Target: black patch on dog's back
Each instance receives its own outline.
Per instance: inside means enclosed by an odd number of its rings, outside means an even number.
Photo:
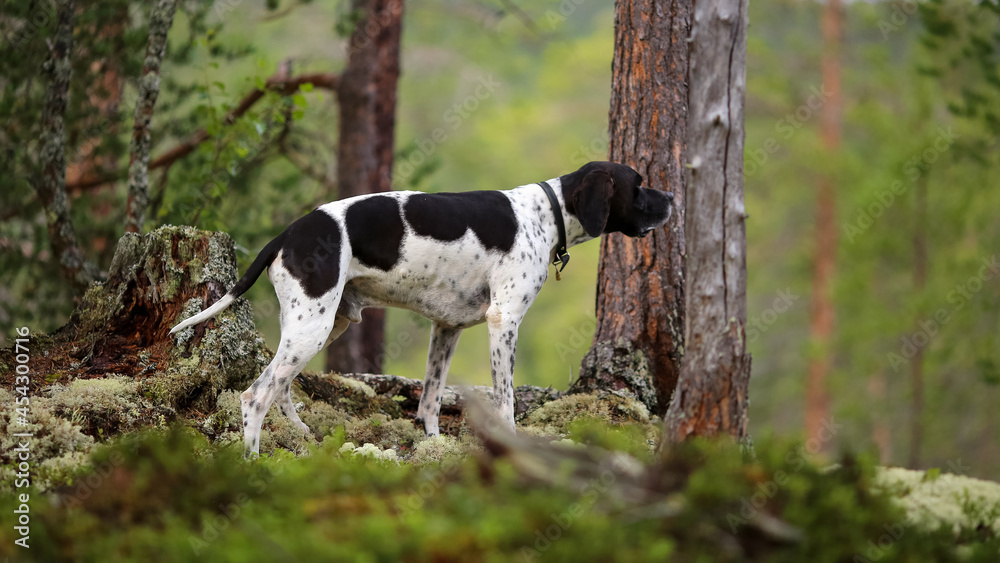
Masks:
[[[338,284],[340,272],[341,233],[337,221],[325,212],[318,209],[290,224],[285,234],[285,241],[282,247],[282,263],[292,276],[297,279],[308,297],[315,299],[323,295]]]
[[[404,205],[405,217],[416,234],[446,242],[458,240],[471,228],[482,245],[489,250],[495,249],[508,253],[513,246],[518,228],[518,222],[510,201],[504,194],[494,191],[475,191],[460,193],[421,194],[411,196]]]
[[[373,196],[351,204],[346,213],[346,227],[353,255],[366,265],[370,267],[388,271],[398,262],[404,233],[404,227],[397,201],[393,197],[383,196]]]

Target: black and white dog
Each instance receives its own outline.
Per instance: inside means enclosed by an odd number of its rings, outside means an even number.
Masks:
[[[641,187],[642,177],[628,166],[607,162],[590,162],[575,172],[544,182],[521,186],[510,190],[455,193],[386,192],[327,203],[293,223],[266,246],[233,288],[213,306],[173,327],[172,334],[214,317],[252,286],[266,267],[280,303],[281,340],[272,362],[241,397],[246,455],[257,454],[262,421],[270,406],[277,400],[281,412],[308,433],[291,403],[290,386],[293,379],[316,354],[345,331],[350,322],[360,322],[365,307],[402,307],[433,320],[424,387],[417,413],[428,435],[437,434],[440,402],[453,352],[463,329],[487,321],[495,402],[502,419],[514,428],[513,374],[518,327],[548,276],[548,263],[568,261],[565,248],[614,231],[638,238],[665,224],[671,213],[673,194]]]

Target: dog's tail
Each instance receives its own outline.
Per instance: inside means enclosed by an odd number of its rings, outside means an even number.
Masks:
[[[170,335],[210,319],[225,309],[234,301],[248,290],[257,280],[266,268],[273,262],[283,245],[287,234],[287,230],[268,243],[239,280],[230,291],[209,308],[181,322],[170,330]]]

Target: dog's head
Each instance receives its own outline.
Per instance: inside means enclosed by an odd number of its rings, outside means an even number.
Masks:
[[[632,237],[642,237],[666,223],[672,211],[674,194],[642,187],[643,177],[630,167],[612,162],[590,162],[574,172],[560,177],[562,190],[568,212],[577,218],[589,236],[596,237],[608,233],[619,232]]]

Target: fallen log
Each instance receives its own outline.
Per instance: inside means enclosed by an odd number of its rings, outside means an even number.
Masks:
[[[344,374],[338,375],[302,373],[296,379],[307,394],[335,405],[344,400],[345,396],[352,398],[358,391],[338,378],[342,378],[363,383],[372,389],[379,398],[393,401],[406,417],[415,417],[423,389],[423,381],[395,375],[369,374]],[[479,385],[445,386],[441,403],[441,415],[454,417],[461,416],[465,408],[470,393],[475,393],[492,399],[493,393],[492,387]],[[550,387],[546,388],[524,385],[515,388],[515,418],[519,420],[538,407],[561,396],[560,392]]]

